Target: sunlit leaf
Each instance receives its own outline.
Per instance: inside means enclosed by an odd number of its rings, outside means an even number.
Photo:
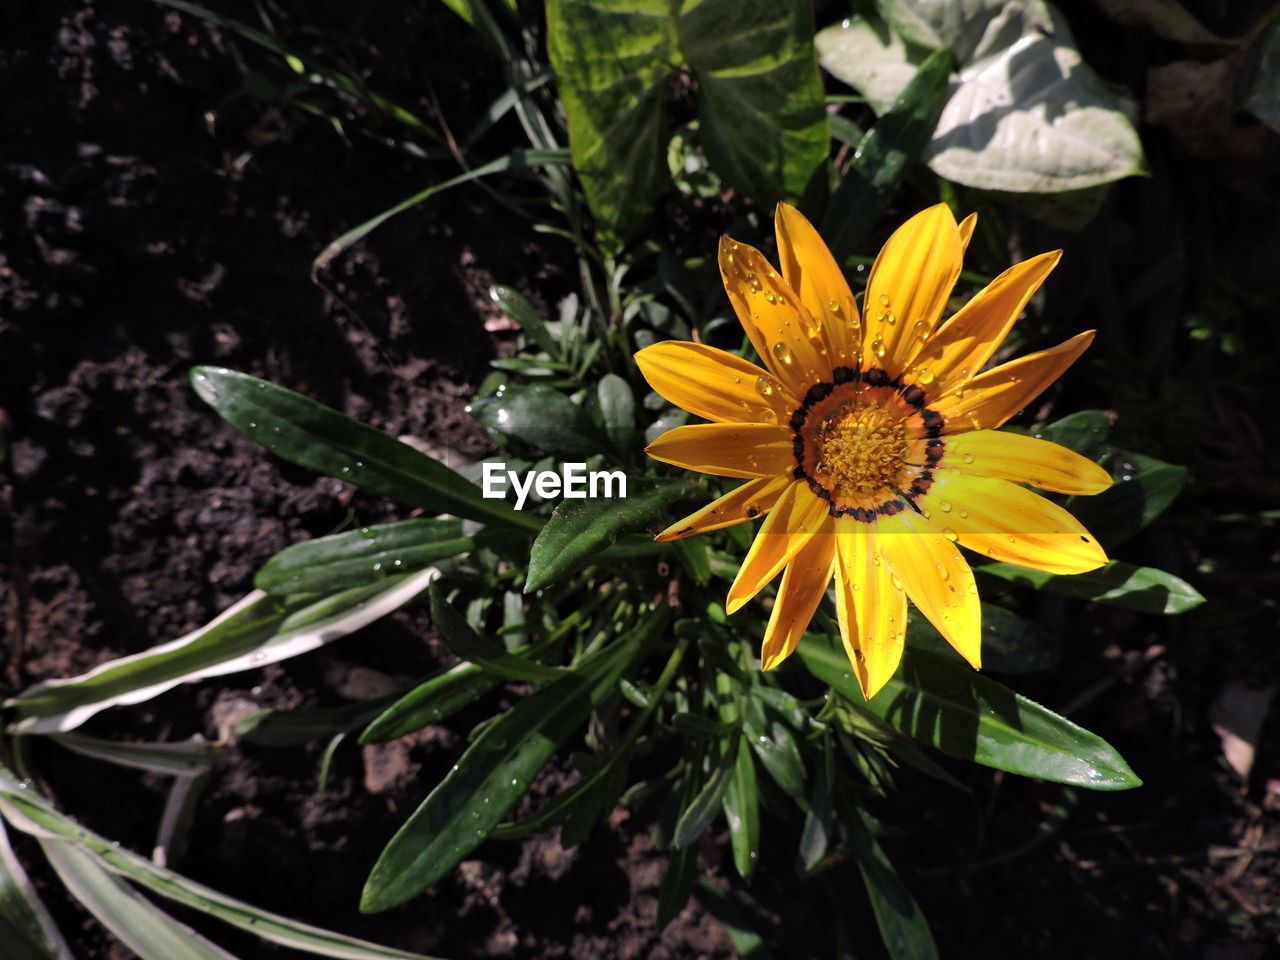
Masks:
[[[1114,560],[1096,570],[1076,575],[1055,575],[1003,563],[992,563],[975,566],[975,572],[1052,593],[1155,614],[1179,614],[1199,606],[1205,599],[1193,586],[1173,575],[1157,569],[1137,566]]]

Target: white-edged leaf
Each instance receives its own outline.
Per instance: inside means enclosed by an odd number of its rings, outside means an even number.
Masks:
[[[155,773],[177,776],[193,776],[208,770],[221,748],[219,744],[208,741],[198,734],[186,740],[175,742],[144,742],[134,743],[107,740],[81,734],[68,733],[54,735],[51,739],[70,750],[85,756]]]
[[[118,939],[143,960],[237,960],[234,956],[158,908],[112,872],[101,866],[91,854],[71,841],[41,837],[39,841],[48,859],[71,894],[83,905]]]
[[[104,868],[161,896],[235,926],[264,939],[299,951],[346,960],[433,960],[424,955],[393,949],[297,922],[220,893],[155,864],[140,855],[112,843],[61,814],[30,785],[22,783],[6,768],[0,765],[0,813],[13,826],[46,842],[73,846]],[[163,960],[176,960],[177,954]]]
[[[20,733],[51,733],[71,730],[107,707],[139,703],[152,698],[180,684],[255,668],[305,653],[361,628],[416,598],[439,573],[433,566],[412,574],[389,577],[380,583],[355,588],[322,598],[308,597],[283,600],[255,590],[205,626],[182,637],[138,654],[109,661],[76,678],[42,681],[3,704],[17,714],[11,730]]]
[[[4,822],[0,819],[0,943],[5,947],[5,960],[74,960],[72,953],[13,851],[10,844]]]

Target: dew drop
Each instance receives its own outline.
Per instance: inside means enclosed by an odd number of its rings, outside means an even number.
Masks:
[[[945,582],[949,578],[949,570],[939,561],[936,566],[939,578]]]
[[[772,380],[766,376],[761,375],[756,378],[755,389],[760,396],[767,398],[773,395],[775,389]]]
[[[762,413],[760,418],[762,423],[771,424],[777,424],[777,415],[772,408],[766,408]]]
[[[886,348],[884,343],[880,338],[876,338],[872,342],[871,346],[873,351],[878,358],[883,358],[886,352]]]
[[[771,291],[765,291],[764,296],[767,302],[771,304],[777,304],[778,300],[774,293]]]
[[[757,293],[761,292],[762,286],[757,276],[753,273],[749,273],[746,277],[747,282],[752,292]]]
[[[952,511],[952,506],[951,502],[945,499],[941,499],[939,503],[939,507],[944,513],[948,513]]]
[[[837,301],[832,300],[827,303],[828,310],[832,313],[838,314],[840,311],[840,306]]]
[[[732,375],[732,381],[736,384],[741,383],[741,377],[736,374]]]
[[[970,454],[965,453],[962,457],[962,461],[966,464],[972,464],[974,461],[974,457]]]
[[[932,372],[926,368],[917,371],[916,378],[920,384],[927,385],[934,381],[934,376]]]
[[[963,519],[967,519],[969,515],[968,511],[963,509],[958,510],[958,515]]]
[[[888,296],[884,294],[880,294],[878,298],[879,303],[883,306],[887,308],[889,305],[890,301]]]
[[[788,365],[792,363],[792,355],[788,346],[784,343],[780,341],[773,346],[773,352],[778,361]]]
[[[958,537],[957,532],[948,527],[944,527],[942,530],[943,535],[949,540],[953,542],[957,541]]]
[[[896,316],[892,311],[888,311],[885,316],[885,322],[891,326],[896,323]]]

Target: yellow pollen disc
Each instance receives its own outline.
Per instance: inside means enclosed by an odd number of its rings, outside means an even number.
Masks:
[[[837,407],[816,425],[810,440],[815,479],[841,498],[856,498],[881,491],[896,481],[904,465],[908,447],[905,425],[891,413],[880,406],[859,404],[851,401]]]

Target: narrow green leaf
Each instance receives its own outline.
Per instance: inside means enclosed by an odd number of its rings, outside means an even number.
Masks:
[[[29,688],[3,704],[14,712],[13,730],[25,733],[49,733],[70,730],[109,706],[135,704],[152,698],[180,684],[259,667],[313,650],[346,635],[395,610],[417,597],[438,573],[432,567],[414,574],[393,576],[380,583],[316,599],[315,594],[293,597],[283,601],[255,590],[205,626],[181,638],[140,653],[104,663],[79,677],[44,681]]]
[[[233,955],[214,944],[185,924],[179,922],[144,898],[117,876],[102,866],[88,853],[69,841],[41,838],[41,846],[60,878],[77,900],[87,909],[118,939],[143,960],[237,960]]]
[[[447,512],[480,522],[494,523],[528,533],[541,528],[538,519],[515,511],[502,500],[483,498],[480,488],[445,465],[386,434],[286,388],[234,371],[213,367],[195,367],[190,378],[196,393],[229,423],[282,458],[403,503],[439,513]]]
[[[510,154],[496,159],[443,182],[430,186],[374,216],[332,241],[316,258],[312,265],[312,278],[316,277],[331,264],[333,260],[389,219],[424,202],[434,195],[457,186],[497,173],[528,170],[567,164],[570,159],[568,151],[551,149],[547,150],[515,150]],[[171,3],[177,0],[164,0]]]
[[[552,456],[589,458],[601,452],[603,440],[584,408],[572,401],[560,391],[544,385],[507,387],[499,394],[473,401],[470,410],[473,417],[486,426],[502,434],[519,439]]]
[[[667,868],[660,883],[655,928],[660,933],[675,918],[687,903],[691,894],[697,861],[697,848],[689,847],[673,850],[667,857]]]
[[[1120,790],[1141,786],[1141,781],[1117,752],[1102,739],[967,666],[908,646],[900,670],[870,702],[865,701],[843,650],[817,640],[806,640],[798,647],[801,658],[816,677],[832,686],[857,708],[867,710],[900,731],[951,755],[1014,773],[1101,790]]]
[[[396,698],[391,696],[326,708],[269,709],[258,711],[241,720],[236,726],[236,736],[249,743],[270,746],[296,746],[349,733],[364,726],[383,713]]]
[[[718,722],[712,720],[702,715],[688,712],[682,712],[676,714],[672,719],[673,726],[683,734],[693,739],[716,739],[725,737],[737,729],[737,724]]]
[[[740,738],[736,735],[729,738],[723,748],[720,758],[704,785],[677,820],[673,841],[676,848],[688,847],[697,841],[710,825],[720,810],[725,793],[732,779],[736,766]]]
[[[620,376],[610,373],[602,377],[597,386],[597,395],[606,433],[616,450],[625,457],[631,455],[639,445],[640,435],[637,423],[636,401],[631,386]]]
[[[0,944],[4,944],[6,960],[74,960],[72,953],[12,849],[3,819],[0,819]]]
[[[594,776],[590,777],[590,785],[579,794],[577,801],[570,808],[560,835],[560,843],[567,848],[575,846],[584,841],[599,818],[613,809],[626,785],[630,750],[621,750]]]
[[[839,263],[854,254],[863,237],[878,220],[912,165],[919,159],[932,134],[947,98],[947,85],[951,61],[950,54],[944,50],[934,53],[922,64],[894,107],[884,114],[862,140],[847,173],[832,198],[822,224],[822,234]]]
[[[432,620],[441,638],[455,655],[507,680],[539,683],[558,680],[568,674],[564,668],[547,666],[530,659],[507,652],[501,645],[478,634],[453,609],[444,598],[435,583],[429,589]]]
[[[474,538],[462,536],[462,521],[450,518],[438,519],[419,518],[401,522],[365,527],[296,544],[282,550],[265,563],[255,576],[255,587],[275,595],[314,592],[332,592],[383,580],[390,574],[407,573],[470,550],[477,544]]]
[[[522,294],[510,287],[503,285],[495,285],[490,288],[489,294],[492,301],[496,304],[518,323],[522,331],[544,352],[554,360],[562,360],[563,356],[559,342],[547,327],[545,320],[535,307]]]
[[[632,664],[657,622],[653,620],[585,661],[572,672],[537,692],[501,715],[478,736],[446,776],[392,838],[376,862],[366,882],[361,902],[363,912],[377,912],[399,905],[442,877],[472,850],[477,847],[524,792],[557,748],[585,721],[589,713],[613,690],[619,677]]]
[[[174,776],[191,776],[207,771],[221,751],[223,745],[208,741],[197,735],[187,740],[176,742],[130,742],[114,741],[72,733],[55,734],[51,739],[68,749],[82,755],[132,768]]]
[[[348,960],[432,960],[422,955],[391,949],[292,920],[227,896],[164,868],[96,834],[58,812],[28,784],[21,783],[9,770],[0,766],[0,813],[16,828],[50,843],[58,843],[87,852],[97,863],[156,894],[240,928],[266,940],[309,953]],[[174,960],[183,954],[161,955],[161,960]]]
[[[734,773],[724,793],[723,807],[730,834],[730,841],[735,867],[744,880],[751,881],[759,856],[760,834],[759,801],[755,765],[752,754],[745,741],[746,734],[742,734],[735,762]]]
[[[773,954],[769,951],[762,938],[752,927],[750,918],[709,876],[701,875],[698,879],[698,897],[712,914],[724,927],[730,938],[739,960],[773,960]]]
[[[749,711],[746,718],[748,741],[758,760],[776,783],[803,809],[807,810],[809,806],[805,766],[793,734],[788,727],[777,721],[770,723],[767,729],[759,725]]]
[[[642,529],[664,508],[679,501],[699,495],[700,487],[694,480],[666,481],[628,477],[626,499],[607,499],[564,500],[559,504],[532,546],[525,590],[526,594],[541,589],[580,567],[593,556],[612,544],[620,535]]]
[[[502,677],[469,663],[460,663],[429,678],[404,695],[373,720],[357,740],[361,744],[384,743],[414,732],[430,724],[440,723],[458,711],[470,705],[502,682]]]
[[[871,832],[865,812],[856,810],[845,818],[854,847],[856,861],[866,887],[882,940],[892,960],[936,960],[938,953],[925,916]]]
[[[1157,569],[1137,566],[1114,560],[1097,570],[1075,575],[1055,575],[1002,563],[989,563],[974,567],[975,572],[1051,593],[1156,614],[1180,614],[1198,606],[1206,600],[1193,586],[1173,575]]]

